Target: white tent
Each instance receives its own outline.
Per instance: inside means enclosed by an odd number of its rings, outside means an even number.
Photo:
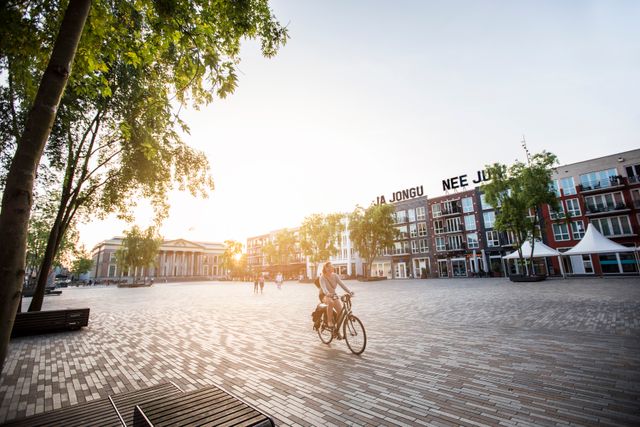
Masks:
[[[534,249],[533,258],[557,256],[561,255],[561,253],[552,248],[546,245],[539,240],[536,239]],[[531,243],[527,240],[522,244],[521,249],[523,258],[529,259],[531,255]],[[519,258],[519,252],[516,250],[510,254],[503,257],[505,259],[515,259]]]
[[[566,256],[590,254],[612,254],[634,252],[634,258],[640,274],[640,263],[638,259],[637,248],[626,247],[615,242],[602,235],[590,222],[584,236],[578,244],[571,249],[563,253],[562,256]],[[618,262],[620,262],[619,257],[618,258]]]
[[[559,257],[563,254],[554,249],[546,245],[539,240],[536,240],[534,247],[533,258]],[[522,256],[525,260],[531,258],[531,244],[529,240],[527,240],[522,244],[521,249]],[[520,257],[519,251],[516,250],[510,254],[503,257],[502,256],[503,260],[517,259],[521,258]],[[561,260],[559,258],[559,262],[562,275],[564,278],[564,271]]]
[[[598,253],[608,253],[631,252],[636,250],[634,248],[626,247],[615,242],[602,235],[590,222],[584,236],[578,244],[571,249],[561,254],[564,256],[578,255]]]

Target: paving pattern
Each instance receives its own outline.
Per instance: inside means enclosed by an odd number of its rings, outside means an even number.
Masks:
[[[350,354],[343,340],[324,346],[312,329],[310,314],[318,300],[314,285],[287,282],[280,291],[268,283],[263,295],[253,295],[253,284],[221,283],[157,284],[150,288],[130,289],[105,288],[65,289],[62,295],[46,297],[44,308],[91,307],[90,326],[79,331],[13,339],[0,381],[0,422],[144,387],[170,380],[187,391],[211,384],[219,385],[273,416],[280,425],[502,425],[640,425],[640,282],[639,278],[555,280],[532,284],[515,284],[503,279],[419,280],[349,283],[356,292],[354,311],[364,323],[368,336],[367,350],[360,357]]]

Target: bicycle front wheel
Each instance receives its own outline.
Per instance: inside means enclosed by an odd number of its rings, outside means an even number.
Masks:
[[[318,328],[317,332],[320,339],[324,344],[330,344],[333,338],[333,334],[331,328],[329,328],[327,324],[323,321],[319,328]]]
[[[365,328],[360,320],[355,315],[349,315],[347,319],[344,320],[343,333],[347,346],[354,354],[358,355],[362,353],[365,349],[367,341]]]

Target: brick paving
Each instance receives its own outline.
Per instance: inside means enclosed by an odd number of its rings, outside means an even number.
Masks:
[[[90,326],[79,331],[13,339],[0,381],[0,422],[133,390],[170,380],[186,391],[210,384],[219,385],[273,416],[279,425],[469,425],[521,426],[526,425],[640,425],[640,282],[639,278],[555,280],[532,284],[514,284],[503,279],[415,280],[350,284],[356,292],[354,311],[362,320],[368,332],[368,347],[362,356],[353,356],[342,341],[324,346],[312,330],[310,314],[318,299],[314,285],[287,282],[279,292],[273,284],[267,284],[264,295],[253,295],[253,284],[223,283],[157,284],[151,288],[129,289],[105,288],[65,289],[62,295],[46,297],[44,308],[91,307]]]

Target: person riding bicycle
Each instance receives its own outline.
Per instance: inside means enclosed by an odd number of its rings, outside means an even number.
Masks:
[[[335,272],[331,262],[327,262],[323,265],[322,274],[320,277],[320,283],[322,291],[325,295],[324,302],[327,306],[327,322],[329,327],[332,328],[334,335],[336,332],[334,322],[334,314],[333,310],[335,309],[338,314],[342,311],[342,304],[336,292],[338,284],[346,292],[353,296],[354,292],[349,289]]]

